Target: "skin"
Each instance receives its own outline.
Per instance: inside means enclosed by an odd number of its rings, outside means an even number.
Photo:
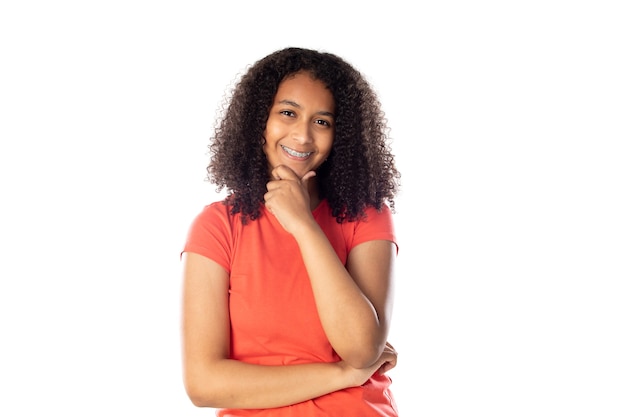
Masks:
[[[391,318],[395,247],[392,242],[379,240],[362,243],[350,251],[346,267],[341,263],[325,235],[312,216],[311,210],[319,203],[314,171],[323,163],[330,152],[334,137],[334,99],[324,84],[305,73],[299,73],[286,79],[280,84],[268,116],[263,148],[267,157],[269,179],[265,196],[266,207],[297,241],[310,278],[319,315],[329,341],[342,360],[336,363],[318,363],[299,365],[273,366],[253,365],[230,359],[230,324],[228,304],[229,275],[221,266],[206,257],[192,253],[184,253],[182,317],[184,382],[189,396],[195,405],[219,408],[269,408],[290,405],[338,390],[362,385],[376,372],[383,373],[396,366],[397,354],[392,346],[386,342]]]
[[[307,184],[313,208],[319,203],[314,179],[315,171],[326,159],[330,153],[334,138],[334,114],[335,108],[333,96],[323,83],[310,77],[307,73],[296,73],[283,81],[278,88],[273,105],[270,110],[264,134],[264,143],[263,150],[267,157],[270,173],[270,179],[281,180],[280,173],[283,171],[274,169],[280,166],[288,167],[299,178]]]

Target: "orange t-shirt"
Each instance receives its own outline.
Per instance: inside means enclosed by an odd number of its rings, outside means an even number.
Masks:
[[[270,365],[297,364],[317,362],[335,362],[340,360],[327,339],[318,315],[308,275],[295,239],[285,231],[274,216],[263,208],[261,217],[243,226],[239,214],[231,215],[228,207],[219,201],[205,207],[191,225],[184,250],[206,256],[221,265],[230,276],[231,358],[248,363]],[[389,388],[391,381],[388,376],[375,374],[367,383],[360,387],[346,389],[290,406],[265,410],[218,410],[217,416],[267,416],[278,417],[339,416],[344,417],[397,416],[396,406]],[[391,213],[387,205],[378,213],[374,208],[368,209],[364,220],[339,224],[331,214],[328,204],[324,199],[313,212],[314,217],[328,238],[338,256],[345,265],[350,250],[358,244],[371,240],[388,240],[396,243]]]

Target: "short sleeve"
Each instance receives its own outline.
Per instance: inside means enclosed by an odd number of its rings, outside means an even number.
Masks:
[[[387,240],[393,242],[396,246],[396,254],[399,248],[395,232],[392,213],[390,209],[387,205],[383,205],[381,211],[376,210],[373,206],[366,210],[366,217],[358,222],[355,227],[354,236],[352,243],[353,247],[363,242],[374,240]]]
[[[232,235],[231,218],[228,212],[228,207],[221,202],[216,202],[204,207],[202,211],[195,217],[188,231],[187,238],[182,252],[191,252],[199,254],[208,258],[216,262],[229,272],[230,272],[232,245],[233,240]]]

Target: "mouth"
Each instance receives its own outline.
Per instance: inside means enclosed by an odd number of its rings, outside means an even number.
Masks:
[[[295,158],[306,158],[310,156],[313,152],[299,152],[285,146],[281,145],[281,148],[289,155]]]

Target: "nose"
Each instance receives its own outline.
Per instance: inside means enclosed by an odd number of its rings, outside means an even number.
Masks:
[[[291,132],[291,138],[300,143],[307,143],[312,142],[313,138],[310,124],[303,119],[295,123]]]

